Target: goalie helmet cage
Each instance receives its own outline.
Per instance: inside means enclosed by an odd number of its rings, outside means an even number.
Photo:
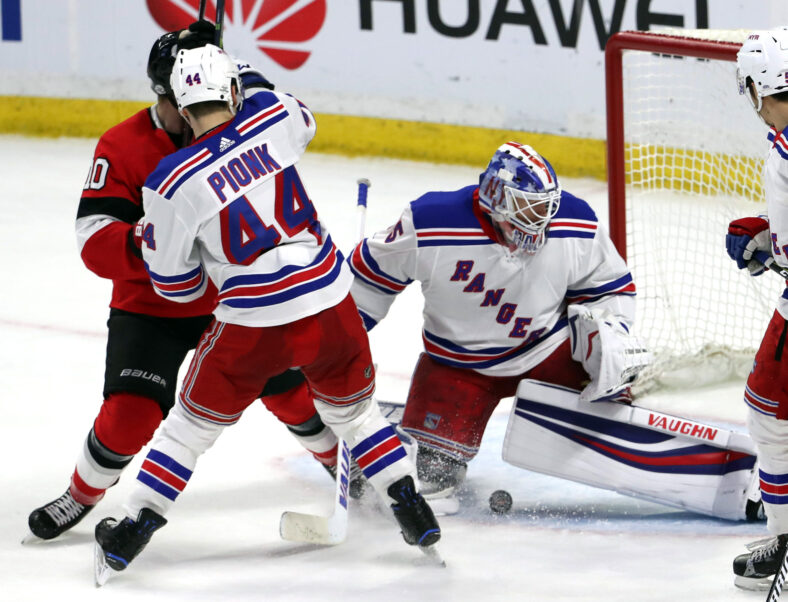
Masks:
[[[763,165],[768,150],[767,129],[746,100],[737,93],[735,56],[748,31],[681,30],[672,32],[620,32],[611,37],[606,48],[609,220],[612,240],[629,265],[637,287],[635,332],[646,340],[656,360],[639,378],[635,393],[661,386],[686,387],[744,377],[751,369],[753,357],[783,286],[782,281],[771,274],[753,278],[738,269],[725,252],[725,237],[730,219],[766,213],[761,181]]]

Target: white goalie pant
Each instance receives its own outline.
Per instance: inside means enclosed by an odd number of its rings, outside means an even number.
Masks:
[[[759,454],[759,464],[761,475],[761,486],[764,490],[763,499],[763,505],[767,520],[767,527],[770,533],[775,535],[788,533],[788,493],[782,493],[788,491],[788,421],[764,415],[750,409],[748,413],[748,429],[757,446]]]
[[[503,459],[518,467],[583,483],[638,498],[729,520],[744,520],[748,497],[757,497],[757,467],[754,444],[746,434],[646,409],[613,402],[580,402],[578,391],[531,380],[523,380],[518,387],[504,440]]]

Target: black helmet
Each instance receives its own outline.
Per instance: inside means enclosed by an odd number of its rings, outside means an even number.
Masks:
[[[175,60],[175,55],[178,50],[177,44],[180,31],[165,33],[153,43],[150,53],[147,66],[147,74],[151,82],[151,88],[158,95],[163,95],[172,96],[172,91],[170,85],[170,76]]]
[[[187,29],[167,33],[158,38],[151,49],[148,61],[147,74],[151,81],[151,88],[158,95],[168,95],[175,105],[170,83],[170,77],[177,52],[182,49],[192,49],[202,47],[209,43],[214,43],[216,26],[205,20],[192,23]]]

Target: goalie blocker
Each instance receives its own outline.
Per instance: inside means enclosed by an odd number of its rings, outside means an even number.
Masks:
[[[602,403],[580,402],[578,391],[527,379],[519,384],[507,427],[503,447],[503,461],[522,468],[567,479],[634,497],[729,520],[756,519],[759,499],[755,445],[748,435],[647,409],[614,402]]]

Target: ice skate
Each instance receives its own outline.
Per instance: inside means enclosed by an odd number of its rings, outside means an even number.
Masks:
[[[441,537],[440,527],[429,505],[421,494],[417,492],[413,480],[410,476],[405,476],[388,487],[387,494],[398,502],[390,506],[400,527],[404,540],[410,545],[415,545],[430,558],[440,565],[445,566],[435,546]]]
[[[459,500],[456,493],[464,480],[467,470],[467,464],[440,452],[424,447],[418,447],[417,468],[420,486],[420,492],[429,503],[433,511],[437,516],[452,515],[459,511]]]
[[[96,525],[95,536],[97,542],[95,564],[97,585],[103,585],[102,578],[111,575],[111,571],[123,571],[149,542],[154,532],[165,525],[167,520],[152,510],[143,507],[140,511],[136,520],[125,518],[119,522],[113,518],[105,518]]]
[[[737,556],[733,562],[733,571],[735,575],[734,583],[738,587],[749,590],[765,590],[770,587],[772,578],[777,572],[784,556],[788,539],[788,535],[783,534],[766,540],[760,540],[748,545],[751,552]]]
[[[77,524],[92,510],[94,506],[81,504],[74,499],[68,489],[64,494],[55,500],[34,510],[29,516],[28,523],[31,533],[24,538],[22,544],[38,540],[49,540],[57,537]]]

